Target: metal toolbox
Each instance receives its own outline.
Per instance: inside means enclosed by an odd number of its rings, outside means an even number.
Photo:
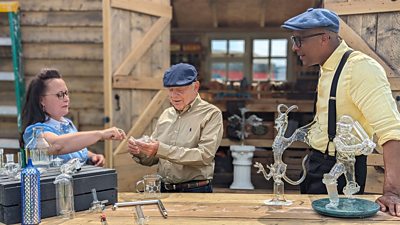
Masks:
[[[74,203],[75,211],[79,211],[88,210],[93,200],[91,189],[96,188],[98,200],[108,200],[108,204],[113,204],[117,202],[117,175],[115,170],[111,169],[85,165],[81,170],[73,175],[74,195]],[[0,176],[0,222],[7,224],[20,223],[21,219],[21,185],[20,181],[11,179],[4,176]],[[56,176],[60,174],[59,168],[51,168],[41,175],[41,218],[56,216],[56,197],[54,181]]]

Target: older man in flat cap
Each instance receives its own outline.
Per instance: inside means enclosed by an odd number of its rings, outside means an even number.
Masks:
[[[211,183],[213,176],[215,163],[214,158],[221,141],[223,132],[223,121],[221,111],[213,105],[201,99],[198,93],[199,87],[199,81],[197,81],[197,71],[192,65],[181,63],[173,66],[165,72],[163,80],[164,87],[168,89],[170,103],[172,107],[166,109],[161,115],[152,136],[151,141],[147,143],[136,140],[129,140],[128,145],[128,150],[134,157],[135,161],[143,165],[150,166],[158,163],[158,174],[163,177],[162,188],[162,192],[212,192],[212,187]]]
[[[302,193],[326,193],[326,188],[322,182],[323,174],[329,172],[336,160],[336,153],[333,139],[336,134],[336,119],[344,115],[348,115],[359,122],[371,137],[375,133],[379,145],[383,146],[385,169],[385,180],[383,190],[383,196],[377,199],[382,211],[388,211],[393,215],[400,216],[400,174],[400,116],[384,70],[375,60],[360,52],[352,50],[338,35],[339,27],[339,17],[333,12],[326,9],[310,8],[305,12],[286,21],[282,27],[292,31],[292,49],[300,58],[304,66],[320,65],[320,72],[315,109],[315,122],[310,133],[310,139],[313,149],[309,155],[309,159],[307,163],[307,176],[301,187]],[[360,187],[360,193],[364,192],[366,176],[366,156],[358,156],[356,162],[356,180]],[[342,176],[338,181],[338,187],[341,192],[346,182]]]

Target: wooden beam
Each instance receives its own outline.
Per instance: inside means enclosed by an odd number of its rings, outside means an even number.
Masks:
[[[358,50],[368,55],[373,58],[381,65],[382,65],[386,72],[387,78],[399,76],[388,66],[388,65],[385,61],[381,59],[357,33],[351,28],[341,19],[340,20],[340,27],[339,34],[347,43],[351,47],[356,50]],[[394,83],[392,87],[392,88],[397,90],[400,88],[397,83]]]
[[[214,28],[218,28],[219,25],[218,25],[217,6],[217,0],[209,0],[209,5],[211,9],[212,17],[213,26]]]
[[[118,154],[122,154],[127,152],[127,141],[130,136],[132,136],[136,137],[141,136],[147,127],[148,125],[156,115],[166,99],[167,99],[167,91],[164,89],[158,92],[153,98],[151,102],[147,105],[145,109],[131,129],[129,131],[127,135],[128,138],[124,139],[118,146],[114,152],[114,156]]]
[[[400,77],[388,77],[388,79],[390,83],[392,92],[395,91],[400,91]]]
[[[379,166],[383,167],[384,165],[383,156],[382,154],[378,154],[374,153],[375,154],[371,154],[367,156],[367,166]]]
[[[228,33],[228,34],[241,32],[244,33],[250,33],[263,35],[263,34],[267,33],[275,35],[277,34],[281,35],[281,34],[285,35],[290,36],[288,33],[278,26],[274,27],[263,27],[265,28],[257,27],[245,27],[239,28],[225,27],[213,28],[215,27],[203,28],[192,27],[180,28],[171,28],[171,33],[178,34],[202,35],[205,33],[213,33],[217,32],[222,33]]]
[[[140,78],[129,76],[122,75],[118,75],[113,77],[113,88],[124,89],[131,89],[152,90],[159,90],[163,88],[162,77],[162,76],[151,77],[149,76],[143,75],[142,74]]]
[[[245,139],[244,144],[246,145],[250,145],[258,147],[272,146],[273,140],[274,139]],[[224,137],[221,141],[220,147],[221,146],[226,146],[237,145],[241,145],[241,142],[233,141],[229,139],[225,138]],[[309,146],[302,142],[295,142],[289,147],[292,148],[301,148],[299,149],[309,148]]]
[[[376,13],[387,12],[400,11],[400,1],[386,0],[359,0],[357,1],[337,2],[329,1],[325,1],[324,7],[331,10],[335,12],[339,15],[350,15],[357,14]]]
[[[168,5],[164,5],[157,3],[141,0],[112,0],[111,2],[111,6],[115,8],[119,8],[125,10],[131,11],[138,12],[150,15],[162,17],[170,19],[172,18],[172,7]]]
[[[169,24],[170,20],[169,18],[165,18],[161,17],[163,18],[158,19],[156,23],[154,23],[152,27],[150,29],[142,38],[142,39],[136,42],[128,56],[127,56],[118,68],[114,74],[115,75],[127,75],[136,64],[143,55],[149,50],[151,46]]]
[[[103,0],[103,61],[103,68],[104,72],[103,78],[104,84],[104,122],[105,120],[104,127],[107,128],[111,127],[113,119],[112,114],[112,82],[111,59],[111,11],[110,0]],[[111,141],[105,141],[105,147],[106,167],[113,168],[112,142]]]
[[[259,7],[260,13],[260,27],[263,27],[261,28],[265,27],[265,21],[266,5],[266,0],[258,0],[260,1],[259,5],[260,3],[260,9]]]
[[[172,6],[172,15],[171,24],[171,28],[174,27],[179,27],[176,9],[175,6]],[[173,1],[172,4],[174,3]]]

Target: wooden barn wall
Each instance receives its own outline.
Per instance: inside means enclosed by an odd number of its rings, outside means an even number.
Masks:
[[[397,76],[400,76],[400,37],[399,39],[400,31],[400,12],[389,12],[387,13],[374,13],[357,15],[341,16],[341,17],[356,33],[360,35],[365,42],[391,67]],[[394,97],[399,96],[400,94],[400,90],[393,90]],[[397,79],[391,81],[395,82]]]
[[[23,50],[23,63],[27,82],[44,67],[50,67],[57,68],[63,76],[71,93],[71,115],[79,130],[103,129],[102,119],[103,115],[103,73],[102,28],[102,0],[53,0],[49,1],[37,0],[21,0],[21,27]],[[10,56],[11,52],[1,51],[0,71],[11,71],[12,67]],[[4,13],[1,18],[1,34],[9,33]],[[104,143],[99,143],[89,148],[97,152],[102,152],[104,148]],[[7,91],[9,99],[14,100],[12,90],[6,90],[2,88],[1,92]]]

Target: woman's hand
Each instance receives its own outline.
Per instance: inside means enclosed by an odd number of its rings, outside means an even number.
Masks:
[[[94,154],[90,157],[90,161],[96,166],[102,167],[104,165],[105,161],[105,157],[101,154],[97,154],[93,153]]]
[[[104,140],[121,140],[125,138],[126,138],[126,136],[125,132],[121,129],[116,127],[112,127],[112,128],[105,129],[101,131],[101,139]]]

